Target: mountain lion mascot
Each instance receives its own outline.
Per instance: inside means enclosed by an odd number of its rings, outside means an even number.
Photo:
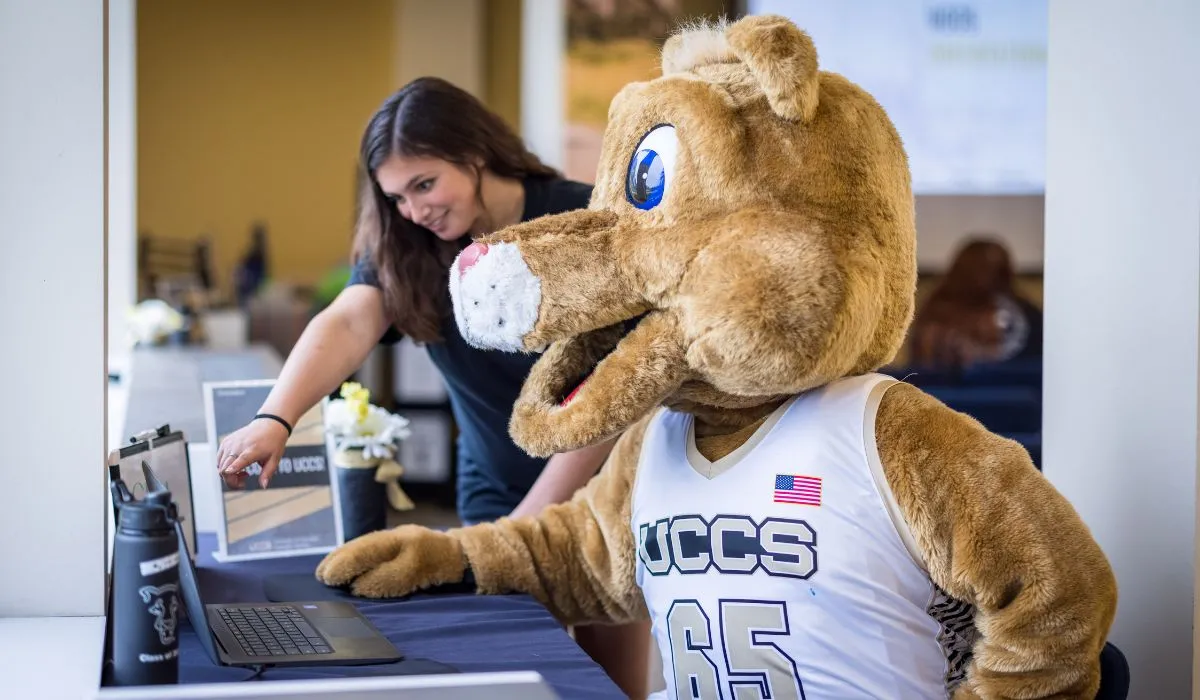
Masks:
[[[454,312],[465,338],[480,347],[541,354],[513,411],[510,434],[530,454],[546,456],[621,436],[604,468],[572,499],[538,515],[440,532],[409,525],[359,538],[330,553],[316,571],[319,580],[370,597],[401,596],[433,585],[471,580],[482,594],[525,592],[543,602],[563,623],[621,623],[649,617],[662,659],[668,699],[1093,698],[1099,685],[1099,656],[1115,612],[1116,584],[1109,563],[1072,507],[1035,468],[1025,450],[912,386],[875,373],[896,354],[912,316],[916,280],[914,206],[906,155],[890,119],[871,96],[842,76],[820,71],[812,39],[786,18],[754,15],[733,23],[690,27],[670,37],[663,50],[661,78],[626,86],[612,101],[596,186],[588,210],[550,216],[501,230],[465,248],[449,273]]]

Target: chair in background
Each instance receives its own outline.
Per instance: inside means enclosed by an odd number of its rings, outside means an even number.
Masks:
[[[199,291],[211,295],[214,291],[210,243],[204,238],[173,238],[157,236],[144,232],[139,235],[138,246],[138,299],[160,298],[174,305],[183,301],[178,297]]]
[[[971,416],[982,423],[988,430],[1018,442],[1027,450],[1035,466],[1041,469],[1042,363],[1040,359],[977,365],[961,369],[928,369],[920,367],[898,366],[884,368],[884,373],[921,389],[953,409]]]
[[[1003,435],[1039,432],[1041,427],[1041,403],[1036,392],[1026,387],[1000,386],[925,386],[923,390],[952,408],[972,416],[991,431]]]
[[[220,303],[214,283],[211,259],[211,246],[206,238],[183,239],[157,236],[142,231],[138,238],[137,299],[139,304],[151,299],[160,301],[182,314],[185,320],[185,328],[173,335],[168,342],[172,344],[196,345],[205,343],[204,326],[195,321]]]

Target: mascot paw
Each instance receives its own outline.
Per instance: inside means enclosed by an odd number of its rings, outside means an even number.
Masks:
[[[350,586],[353,595],[372,598],[400,597],[431,586],[462,581],[467,563],[461,546],[457,540],[448,534],[413,525],[405,525],[391,530],[374,532],[357,538],[339,547],[327,555],[315,570],[317,579],[329,586]]]

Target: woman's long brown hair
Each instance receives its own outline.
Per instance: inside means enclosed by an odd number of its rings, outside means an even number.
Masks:
[[[1002,298],[1015,298],[1014,272],[1008,251],[1001,243],[985,238],[970,240],[960,251],[948,271],[917,314],[912,329],[912,363],[916,366],[961,368],[978,361],[985,361],[994,355],[1002,339],[1001,329],[997,323],[997,303]]]
[[[367,125],[360,147],[360,203],[353,250],[353,261],[366,260],[375,271],[382,291],[386,314],[398,331],[418,342],[435,342],[442,339],[442,324],[448,313],[448,268],[467,240],[448,242],[403,218],[382,193],[374,173],[391,155],[433,157],[476,171],[477,183],[480,172],[477,163],[498,176],[511,178],[554,177],[560,173],[541,162],[499,116],[490,111],[474,96],[442,79],[425,77],[410,82],[386,100]]]

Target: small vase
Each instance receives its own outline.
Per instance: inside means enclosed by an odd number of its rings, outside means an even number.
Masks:
[[[376,471],[381,461],[377,458],[364,458],[361,449],[344,449],[336,452],[334,458],[339,489],[339,499],[344,538],[346,542],[370,532],[386,529],[387,525],[388,497],[386,484],[376,481]]]

